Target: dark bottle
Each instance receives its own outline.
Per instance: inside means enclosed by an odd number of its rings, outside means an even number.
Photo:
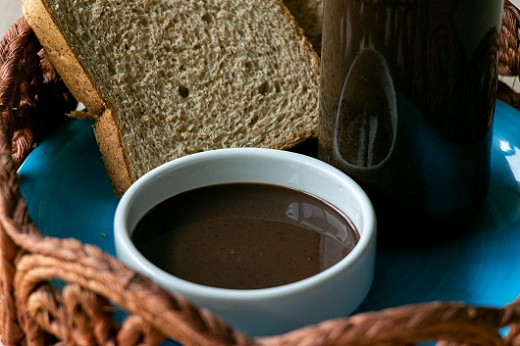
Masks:
[[[355,179],[371,197],[377,213],[380,242],[384,244],[427,244],[448,238],[467,229],[479,213],[489,187],[492,123],[497,85],[497,69],[503,0],[325,0],[321,71],[320,118],[318,153],[319,158],[336,166]]]

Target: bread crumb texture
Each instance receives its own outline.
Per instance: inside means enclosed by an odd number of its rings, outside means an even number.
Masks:
[[[136,178],[166,161],[195,152],[228,147],[267,147],[285,149],[313,135],[317,126],[319,69],[316,56],[283,5],[274,0],[238,1],[216,0],[194,1],[146,0],[47,0],[47,7],[60,26],[65,37],[97,88],[114,111],[115,120],[120,130],[121,142],[132,176]]]

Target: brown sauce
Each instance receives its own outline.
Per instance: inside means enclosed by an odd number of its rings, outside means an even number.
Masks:
[[[178,277],[192,282],[214,287],[238,289],[253,289],[277,286],[301,280],[316,274],[334,265],[348,254],[359,240],[359,234],[348,217],[329,204],[316,197],[297,190],[271,185],[242,183],[209,186],[196,189],[175,196],[159,204],[141,219],[132,235],[132,240],[141,253],[160,268]]]

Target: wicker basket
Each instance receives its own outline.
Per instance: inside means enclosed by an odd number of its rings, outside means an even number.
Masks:
[[[277,336],[253,338],[231,328],[223,321],[206,310],[195,307],[182,297],[167,293],[150,280],[133,271],[98,248],[75,240],[44,237],[32,222],[19,189],[16,170],[37,143],[66,119],[64,114],[76,107],[76,102],[45,58],[41,46],[22,17],[5,35],[0,43],[0,193],[0,332],[3,345],[158,345],[167,337],[187,345],[291,345],[295,346],[342,345],[413,345],[426,341],[438,341],[438,345],[520,345],[520,299],[501,308],[479,307],[456,303],[442,303],[436,302],[398,307],[376,312],[358,314],[344,319],[332,320]],[[518,76],[520,71],[519,49],[518,45],[520,14],[516,8],[506,0],[502,33],[499,73],[504,76]],[[520,96],[504,83],[500,83],[498,98],[520,110]],[[113,314],[116,307],[129,313],[122,324],[117,322]],[[48,282],[54,278],[65,282],[61,290]],[[509,327],[505,336],[500,333],[505,327]]]

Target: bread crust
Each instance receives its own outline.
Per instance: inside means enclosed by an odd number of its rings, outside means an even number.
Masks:
[[[89,113],[82,113],[97,120],[94,126],[94,131],[99,148],[102,154],[107,173],[111,180],[115,192],[120,196],[128,188],[135,178],[131,177],[123,149],[122,150],[120,133],[110,105],[106,104],[101,95],[94,85],[62,34],[57,24],[43,2],[39,0],[22,0],[22,7],[25,18],[35,33],[46,53],[47,57],[71,92],[84,104]]]
[[[111,178],[113,188],[117,195],[122,195],[130,186],[136,178],[131,176],[128,168],[120,138],[120,131],[110,108],[106,108],[103,114],[94,125],[94,130],[100,151],[101,151],[107,175]]]
[[[24,16],[26,20],[33,30],[46,53],[46,57],[54,67],[69,89],[87,108],[90,114],[94,117],[101,116],[105,107],[105,103],[88,76],[63,36],[58,26],[45,6],[40,0],[22,0],[22,8]]]

